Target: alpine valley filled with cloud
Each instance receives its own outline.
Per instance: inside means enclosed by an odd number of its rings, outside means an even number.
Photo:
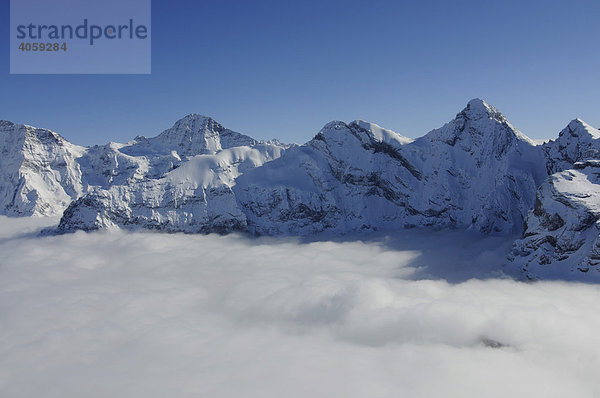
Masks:
[[[600,289],[600,131],[579,119],[572,120],[548,142],[535,142],[514,127],[500,111],[480,99],[472,99],[449,123],[414,140],[365,120],[329,122],[305,145],[257,140],[226,128],[211,118],[191,113],[155,137],[88,147],[79,146],[46,129],[0,120],[0,356],[0,396],[21,397],[105,396],[390,397],[475,396],[600,397],[597,370],[600,366],[600,314],[595,307]]]

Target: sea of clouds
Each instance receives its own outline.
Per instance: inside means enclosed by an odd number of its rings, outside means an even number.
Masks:
[[[57,220],[0,218],[0,397],[505,397],[600,397],[600,286],[565,282],[518,282],[502,274],[500,264],[509,244],[506,238],[477,239],[459,234],[407,232],[390,237],[350,238],[314,241],[226,236],[111,232],[39,237],[36,232]]]

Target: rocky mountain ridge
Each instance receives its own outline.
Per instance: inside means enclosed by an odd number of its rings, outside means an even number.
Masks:
[[[577,118],[558,134],[558,139],[538,145],[519,131],[494,107],[475,98],[446,125],[414,140],[365,121],[330,122],[305,145],[286,145],[276,141],[263,142],[225,128],[211,118],[195,114],[188,115],[154,138],[138,137],[126,144],[113,143],[85,148],[70,143],[52,131],[1,121],[0,126],[0,213],[15,216],[63,214],[57,232],[118,228],[159,230],[171,232],[205,233],[238,231],[272,235],[305,235],[323,232],[342,233],[424,227],[440,229],[466,229],[485,234],[523,234],[514,244],[509,263],[531,278],[551,274],[556,267],[574,272],[598,272],[600,260],[599,231],[600,186],[599,182],[600,132]]]

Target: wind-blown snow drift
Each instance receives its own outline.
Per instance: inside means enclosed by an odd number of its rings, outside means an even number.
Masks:
[[[600,293],[599,286],[558,282],[521,283],[506,279],[468,280],[454,285],[443,280],[415,280],[415,267],[433,265],[422,250],[394,250],[389,240],[321,242],[266,238],[250,239],[234,236],[133,233],[82,233],[35,238],[31,219],[0,219],[0,397],[96,397],[117,396],[140,397],[332,397],[463,396],[596,397],[600,394],[597,370],[600,365],[600,315],[593,305]],[[440,269],[453,266],[447,241],[435,240],[446,233],[428,234],[431,248],[443,249],[434,260]],[[468,243],[462,259],[477,267],[501,259],[475,251]],[[408,233],[398,238],[408,246],[418,248],[422,239]]]

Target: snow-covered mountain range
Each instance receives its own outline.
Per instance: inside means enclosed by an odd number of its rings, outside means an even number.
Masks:
[[[192,113],[154,138],[137,137],[129,143],[87,147],[73,145],[53,131],[0,121],[0,214],[15,216],[63,215],[57,232],[111,228],[144,229],[206,233],[239,231],[275,235],[304,235],[327,231],[341,233],[423,227],[468,229],[485,234],[523,234],[514,244],[510,262],[531,277],[553,273],[557,266],[579,272],[598,272],[600,260],[599,225],[600,209],[600,132],[576,118],[555,139],[540,146],[513,127],[497,109],[475,98],[448,124],[414,140],[365,121],[329,123],[305,145],[288,145],[275,141],[263,142],[227,129],[212,119]]]

